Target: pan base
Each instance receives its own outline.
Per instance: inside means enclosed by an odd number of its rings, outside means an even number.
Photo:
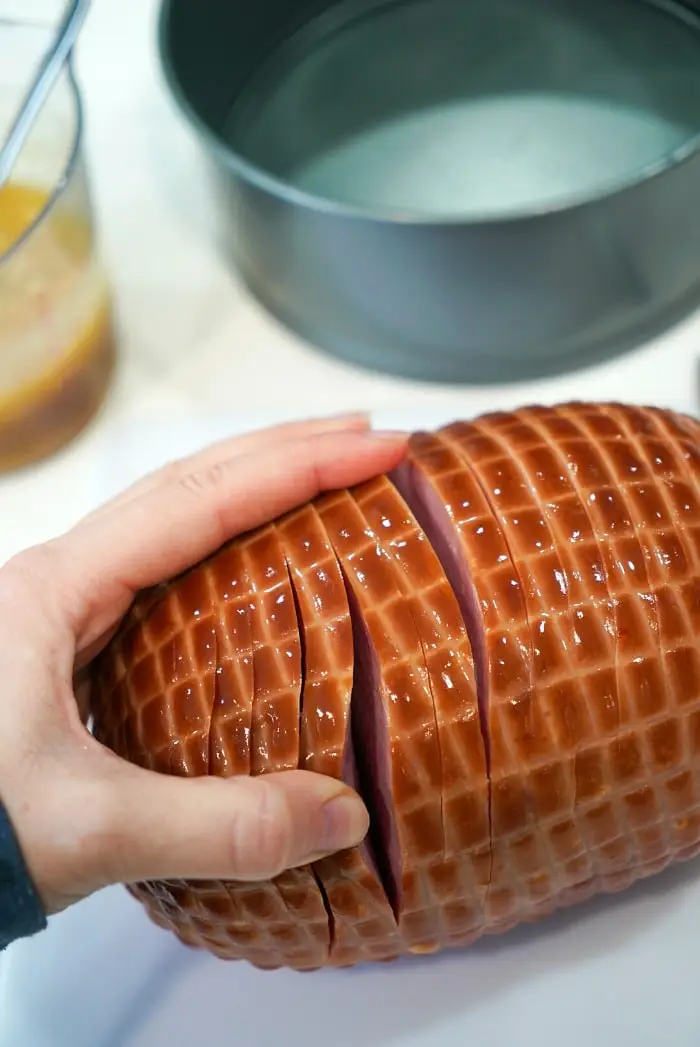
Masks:
[[[632,168],[641,168],[682,144],[686,137],[683,129],[652,115],[591,100],[528,95],[520,97],[458,102],[393,119],[352,137],[293,172],[293,181],[300,189],[356,206],[425,214],[439,218],[457,215],[468,217],[547,207],[572,195],[594,192],[608,182],[625,178]]]

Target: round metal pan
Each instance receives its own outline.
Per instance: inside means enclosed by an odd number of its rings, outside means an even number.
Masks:
[[[453,382],[516,381],[565,371],[627,350],[675,323],[700,301],[700,0],[313,0],[257,0],[252,6],[235,0],[164,0],[159,31],[162,62],[171,90],[214,162],[234,263],[251,291],[277,318],[312,344],[351,362],[406,377]]]

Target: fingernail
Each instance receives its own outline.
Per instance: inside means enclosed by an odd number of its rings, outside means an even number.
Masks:
[[[357,845],[365,837],[369,827],[369,817],[362,801],[355,795],[349,793],[338,796],[324,805],[322,835],[318,843],[319,850],[331,853]]]

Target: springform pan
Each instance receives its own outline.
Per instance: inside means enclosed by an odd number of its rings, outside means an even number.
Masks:
[[[518,381],[567,371],[631,349],[678,321],[700,302],[700,0],[257,0],[164,0],[159,25],[160,56],[170,90],[212,159],[225,233],[235,267],[255,297],[280,321],[312,345],[358,365],[419,380],[480,383]]]

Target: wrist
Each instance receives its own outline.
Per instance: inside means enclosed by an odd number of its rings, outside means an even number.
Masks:
[[[45,911],[23,856],[18,838],[6,810],[0,801],[0,951],[16,940],[29,937],[45,929],[48,923]]]

